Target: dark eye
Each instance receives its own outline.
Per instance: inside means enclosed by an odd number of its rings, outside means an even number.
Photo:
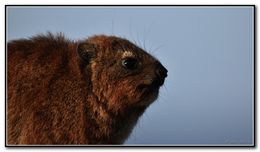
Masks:
[[[122,62],[123,67],[129,70],[133,70],[137,68],[138,63],[136,59],[134,58],[125,58],[127,59],[123,59]]]

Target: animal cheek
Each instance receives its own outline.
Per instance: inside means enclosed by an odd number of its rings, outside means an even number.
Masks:
[[[119,98],[124,98],[124,100],[131,100],[131,99],[134,94],[134,90],[131,85],[126,84],[122,85],[122,84],[114,87],[116,87],[116,88],[113,92],[114,95],[115,93],[118,97]]]
[[[148,74],[142,77],[143,78],[142,81],[143,79],[142,83],[145,85],[149,85],[153,83],[154,79],[155,78],[151,75],[153,74]]]

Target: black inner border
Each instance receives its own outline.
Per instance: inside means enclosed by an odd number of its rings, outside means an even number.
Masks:
[[[120,5],[122,4],[116,5],[104,4],[102,5],[5,5],[5,59],[5,147],[8,148],[16,148],[22,147],[26,148],[35,147],[44,147],[42,148],[49,147],[71,147],[73,148],[86,147],[90,148],[95,147],[103,148],[118,147],[134,147],[139,148],[137,147],[143,148],[141,147],[166,148],[174,147],[191,148],[199,148],[203,147],[218,148],[224,148],[222,147],[229,148],[256,148],[256,101],[257,97],[256,92],[257,76],[256,65],[257,67],[256,55],[257,57],[256,48],[257,48],[256,41],[256,25],[256,5],[223,5]],[[6,125],[7,127],[6,120],[7,116],[6,115],[7,109],[6,105],[7,101],[7,60],[6,52],[7,48],[7,39],[6,41],[7,33],[6,27],[7,15],[7,7],[10,7],[8,6],[13,6],[20,7],[27,6],[31,7],[34,6],[38,6],[43,7],[41,6],[56,7],[65,7],[63,6],[70,7],[84,6],[89,7],[152,7],[176,7],[180,6],[189,7],[226,7],[252,7],[254,12],[253,14],[254,18],[253,23],[254,34],[253,39],[254,37],[254,47],[253,45],[254,51],[254,72],[253,70],[254,76],[254,87],[253,85],[254,91],[253,89],[254,95],[254,109],[253,107],[254,115],[253,138],[253,144],[248,146],[238,145],[228,145],[224,146],[224,145],[219,146],[209,145],[203,145],[205,146],[200,145],[196,146],[197,145],[190,145],[192,146],[186,145],[183,146],[179,145],[140,145],[136,144],[132,145],[45,145],[12,145],[8,145],[7,142],[7,130]]]

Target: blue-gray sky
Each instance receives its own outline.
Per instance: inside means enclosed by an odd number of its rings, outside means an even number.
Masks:
[[[158,100],[149,107],[139,121],[128,140],[125,144],[171,144],[175,145],[182,144],[220,144],[224,145],[233,144],[252,144],[253,140],[253,67],[253,7],[238,7],[7,7],[7,40],[24,38],[48,31],[55,32],[63,32],[70,40],[76,40],[88,37],[95,34],[117,35],[134,41],[153,55],[157,57],[168,70],[168,75],[165,85],[161,88]]]

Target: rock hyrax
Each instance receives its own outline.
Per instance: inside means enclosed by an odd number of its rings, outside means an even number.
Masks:
[[[113,36],[97,35],[82,41],[75,42],[65,39],[62,34],[55,35],[49,34],[45,35],[40,35],[27,39],[14,40],[8,43],[8,74],[7,129],[7,135],[8,145],[19,144],[122,144],[131,132],[138,119],[149,105],[157,98],[159,87],[162,86],[167,75],[167,71],[159,61],[137,46],[125,39]]]

